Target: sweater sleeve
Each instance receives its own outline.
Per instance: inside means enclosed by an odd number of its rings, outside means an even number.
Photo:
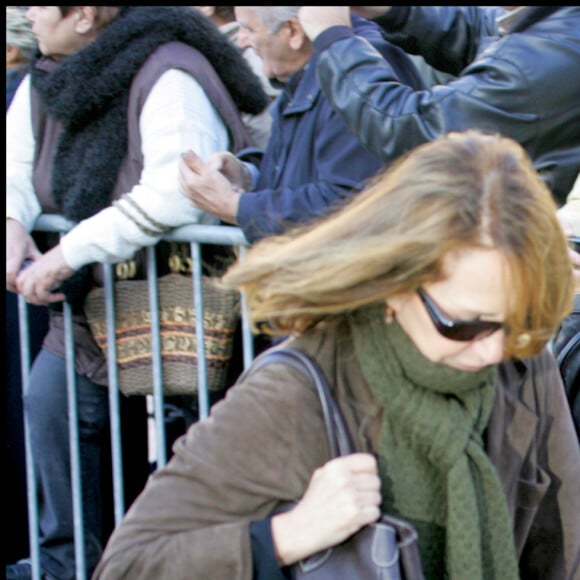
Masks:
[[[290,580],[292,577],[291,567],[280,567],[276,558],[271,531],[271,516],[251,523],[250,526],[250,538],[252,551],[253,571],[253,580]]]
[[[41,212],[41,207],[32,185],[32,175],[35,144],[31,120],[30,91],[30,77],[26,76],[21,83],[16,92],[6,117],[6,217],[11,218],[21,223],[27,231],[31,231],[37,218]]]
[[[112,206],[81,222],[61,239],[61,246],[66,262],[75,269],[92,262],[115,262],[130,258],[139,248],[157,243],[162,235],[173,228],[192,223],[217,223],[217,219],[196,208],[180,191],[178,177],[178,162],[182,152],[192,148],[204,159],[212,153],[229,149],[227,130],[217,112],[197,81],[185,72],[173,69],[163,74],[151,90],[141,113],[140,126],[144,164],[139,183]]]

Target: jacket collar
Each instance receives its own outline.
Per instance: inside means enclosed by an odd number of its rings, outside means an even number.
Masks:
[[[282,114],[285,116],[295,114],[300,114],[312,109],[321,90],[316,75],[316,64],[318,59],[317,55],[313,55],[310,61],[299,71],[290,77],[284,88],[284,97],[289,102],[283,107]]]
[[[533,389],[526,388],[526,382],[533,380],[531,377],[530,362],[525,360],[511,360],[500,364],[498,375],[500,383],[496,395],[493,412],[488,425],[485,438],[487,451],[494,463],[503,482],[515,482],[524,462],[528,461],[535,462],[532,451],[540,418],[534,410],[533,401],[528,405],[525,400],[526,392],[530,393]],[[505,489],[507,495],[512,490]]]

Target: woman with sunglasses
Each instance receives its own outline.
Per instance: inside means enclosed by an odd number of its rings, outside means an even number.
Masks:
[[[560,376],[547,344],[573,304],[572,267],[552,198],[520,146],[506,138],[469,132],[450,135],[419,147],[376,180],[342,210],[311,227],[259,242],[224,276],[225,285],[246,290],[254,324],[272,333],[292,337],[283,342],[311,356],[322,368],[345,417],[358,453],[330,460],[321,408],[309,379],[280,362],[249,370],[213,409],[210,418],[198,423],[176,444],[174,458],[153,477],[113,535],[97,571],[96,578],[278,578],[287,577],[287,565],[340,542],[384,512],[410,520],[416,528],[426,578],[569,579],[578,575],[580,455]],[[273,515],[280,501],[300,499],[292,510]]]

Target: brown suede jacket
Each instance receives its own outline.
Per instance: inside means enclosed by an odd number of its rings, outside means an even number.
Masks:
[[[195,424],[174,446],[175,455],[165,467],[155,472],[110,539],[94,579],[199,579],[226,580],[253,578],[249,523],[267,516],[282,501],[301,497],[315,468],[329,460],[325,429],[316,393],[301,372],[276,363],[244,376],[213,409],[209,418]],[[539,357],[501,365],[501,382],[486,439],[486,447],[503,484],[513,522],[522,579],[569,580],[579,577],[580,531],[580,452],[564,392],[553,356],[546,350]],[[290,340],[290,344],[314,357],[323,369],[340,404],[359,451],[377,452],[381,410],[364,380],[353,353],[351,339],[341,326],[323,333],[314,333]]]

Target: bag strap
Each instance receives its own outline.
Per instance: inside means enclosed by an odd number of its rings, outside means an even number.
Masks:
[[[268,364],[279,363],[285,364],[299,371],[312,380],[320,401],[325,422],[330,451],[333,458],[354,453],[355,449],[343,415],[330,390],[325,374],[313,358],[299,350],[289,347],[276,347],[261,354],[255,361],[251,368],[254,371]]]
[[[566,345],[560,352],[557,356],[557,363],[560,368],[562,368],[567,358],[580,344],[580,334],[575,335],[577,336],[572,337]]]
[[[301,351],[290,347],[275,347],[259,355],[247,372],[252,372],[268,364],[281,363],[298,370],[311,379],[314,384],[321,403],[332,458],[342,455],[347,455],[355,451],[347,426],[340,408],[333,396],[324,373],[315,360]],[[386,526],[395,530],[403,574],[403,578],[418,580],[425,580],[424,576],[417,541],[418,537],[415,529],[409,522],[383,513],[380,521],[383,531]],[[278,511],[285,511],[295,505],[295,502],[284,502],[282,506]],[[333,549],[328,549],[322,552],[324,558],[328,557]],[[320,556],[315,555],[308,559],[320,563]],[[305,577],[309,574],[305,572],[301,577]]]

